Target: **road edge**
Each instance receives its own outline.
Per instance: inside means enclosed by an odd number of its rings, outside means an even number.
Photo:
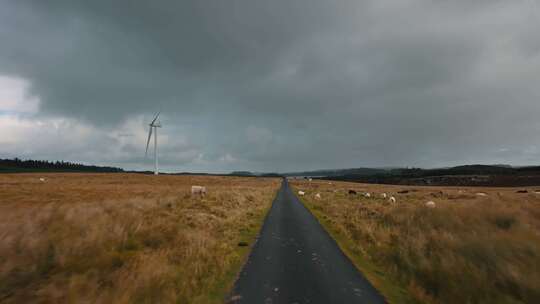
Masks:
[[[384,276],[384,272],[380,269],[376,265],[369,261],[368,256],[353,254],[349,244],[351,241],[340,236],[340,234],[329,224],[327,219],[324,218],[322,213],[312,208],[302,197],[298,197],[293,190],[293,193],[307,210],[312,214],[319,223],[326,231],[335,242],[343,253],[351,262],[356,268],[370,283],[380,294],[388,304],[399,304],[403,303],[408,304],[421,304],[417,300],[411,297],[407,292],[405,287],[388,277]],[[293,184],[290,184],[292,189],[297,190]]]
[[[245,247],[245,252],[242,253],[242,256],[238,264],[231,268],[235,268],[230,272],[234,272],[233,279],[229,281],[226,287],[224,295],[221,302],[227,304],[236,302],[233,298],[235,296],[234,291],[236,284],[239,279],[241,274],[250,258],[253,252],[255,246],[259,240],[261,232],[266,224],[268,216],[282,188],[282,184],[281,183],[275,192],[273,197],[267,209],[265,210],[260,218],[261,220],[259,225],[256,230],[256,234],[248,236],[249,242],[249,246]]]

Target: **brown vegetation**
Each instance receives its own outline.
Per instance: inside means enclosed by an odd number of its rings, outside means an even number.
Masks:
[[[527,192],[514,188],[417,187],[361,184],[355,183],[315,181],[294,181],[294,187],[308,192],[302,199],[354,261],[367,260],[369,264],[405,288],[418,302],[435,303],[540,303],[540,193],[538,188],[527,188]],[[382,192],[396,197],[397,202],[393,204],[382,198]],[[434,201],[436,206],[430,209],[425,206],[426,201]],[[348,189],[356,190],[359,195],[348,195]],[[371,192],[371,198],[362,197],[362,192]],[[318,200],[313,196],[320,192],[322,199]],[[362,269],[362,262],[356,264]]]
[[[252,242],[280,184],[278,179],[189,176],[157,176],[133,174],[0,174],[0,302],[11,303],[148,303],[168,302],[185,303],[212,303],[221,302],[250,248],[237,246],[239,242]],[[209,193],[204,197],[191,196],[190,185],[206,185]]]

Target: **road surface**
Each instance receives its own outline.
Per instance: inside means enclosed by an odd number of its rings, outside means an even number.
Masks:
[[[358,271],[351,262],[341,251],[335,242],[292,192],[285,179],[281,188],[266,219],[257,242],[254,246],[253,250],[237,281],[232,293],[232,303],[266,304],[293,303],[329,304],[334,303],[342,304],[351,303],[385,303],[384,299]]]

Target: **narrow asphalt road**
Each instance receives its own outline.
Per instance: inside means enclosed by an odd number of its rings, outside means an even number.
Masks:
[[[234,303],[264,304],[291,303],[322,303],[326,304],[335,303],[341,304],[352,303],[385,303],[383,298],[362,275],[342,252],[334,241],[292,192],[285,179],[266,219],[258,240],[233,290]]]

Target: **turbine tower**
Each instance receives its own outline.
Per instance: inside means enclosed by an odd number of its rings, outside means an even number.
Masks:
[[[158,141],[157,140],[157,128],[161,128],[162,127],[160,123],[160,122],[155,123],[160,113],[159,111],[158,114],[157,114],[149,125],[150,126],[149,131],[146,149],[146,157],[148,154],[148,149],[152,134],[154,131],[154,166],[155,166],[154,170],[154,174],[157,175],[159,174],[158,164],[157,145]]]

